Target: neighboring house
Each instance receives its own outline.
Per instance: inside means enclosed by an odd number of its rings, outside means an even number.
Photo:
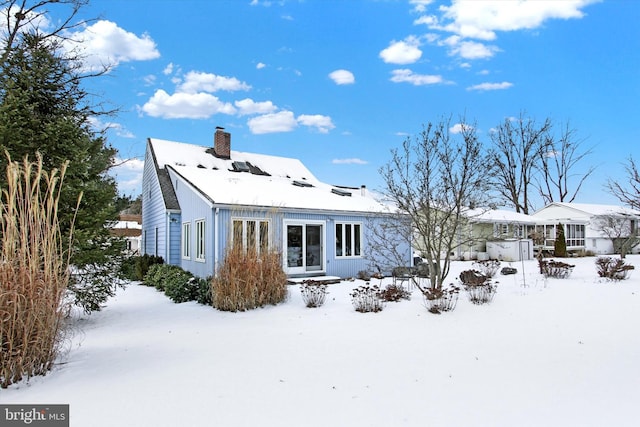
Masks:
[[[167,263],[180,266],[200,277],[214,275],[224,259],[226,248],[231,239],[242,239],[242,245],[261,249],[266,247],[275,248],[283,253],[283,267],[289,276],[326,275],[354,278],[360,271],[371,271],[373,263],[368,243],[369,227],[392,219],[388,207],[377,201],[365,186],[354,188],[334,186],[321,182],[297,159],[241,152],[231,150],[231,134],[217,127],[214,137],[214,145],[209,147],[149,138],[147,145],[143,178],[143,220],[142,253],[162,256]],[[410,263],[410,242],[406,242],[406,265]]]
[[[466,236],[461,236],[460,240],[469,242],[456,248],[455,256],[460,259],[470,260],[475,259],[498,259],[506,261],[518,261],[524,259],[533,259],[533,243],[529,237],[535,228],[535,217],[507,210],[495,209],[482,210],[475,209],[470,211],[466,215],[469,221],[463,232]]]
[[[567,251],[586,251],[598,254],[614,254],[617,250],[617,244],[632,235],[637,235],[640,221],[640,211],[613,205],[586,204],[553,202],[531,215],[536,219],[536,232],[542,239],[542,247],[546,250],[553,250],[556,237],[558,224],[562,224],[567,244]],[[638,247],[636,246],[633,251],[637,253]]]
[[[128,254],[133,255],[137,255],[140,253],[142,229],[142,215],[120,214],[119,216],[119,220],[111,226],[111,233],[114,235],[125,238],[126,242],[126,249]]]

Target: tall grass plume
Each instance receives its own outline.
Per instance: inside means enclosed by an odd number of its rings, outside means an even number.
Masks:
[[[0,387],[4,388],[23,379],[38,375],[44,375],[51,369],[63,343],[66,319],[70,305],[64,300],[69,278],[69,255],[64,248],[72,246],[65,239],[71,239],[72,231],[69,236],[62,236],[58,220],[58,206],[66,165],[48,172],[43,170],[42,159],[39,155],[34,163],[25,158],[22,163],[12,161],[7,154],[6,187],[2,189],[0,228],[0,371]]]

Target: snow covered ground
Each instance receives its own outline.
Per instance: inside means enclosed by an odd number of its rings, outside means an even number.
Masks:
[[[291,286],[287,303],[249,312],[227,313],[193,303],[175,304],[154,289],[134,284],[119,292],[102,312],[78,318],[68,352],[50,374],[0,391],[1,403],[70,404],[71,426],[533,426],[638,426],[640,391],[640,271],[633,272],[629,280],[617,283],[601,281],[597,276],[593,257],[569,260],[577,265],[569,280],[543,279],[533,261],[513,264],[519,270],[516,276],[498,276],[498,292],[492,304],[480,307],[470,303],[462,291],[456,311],[439,315],[428,314],[417,289],[411,300],[387,304],[383,312],[362,314],[354,311],[349,293],[360,281],[331,285],[325,306],[310,310],[303,305],[298,286]],[[449,277],[453,282],[461,271],[471,268],[471,262],[455,262]],[[628,261],[640,269],[640,256],[628,256]]]

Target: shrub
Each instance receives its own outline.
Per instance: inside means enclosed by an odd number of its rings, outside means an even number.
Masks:
[[[626,264],[624,260],[619,258],[605,257],[599,257],[595,260],[598,275],[603,278],[616,281],[625,280],[629,277],[630,273],[634,268],[634,265]]]
[[[460,282],[465,286],[469,285],[473,286],[485,284],[489,279],[489,277],[483,274],[476,270],[467,270],[460,273],[459,278]]]
[[[146,274],[143,279],[142,284],[153,287],[161,291],[164,291],[164,277],[166,274],[166,269],[174,267],[167,264],[155,264],[150,266]]]
[[[572,272],[575,265],[571,265],[566,263],[561,262],[552,260],[546,260],[540,259],[539,264],[540,272],[546,277],[558,278],[563,279],[568,278]]]
[[[133,280],[143,281],[150,267],[157,264],[163,264],[164,262],[163,257],[146,254],[140,256],[132,257],[135,263],[134,268],[134,273]]]
[[[212,305],[212,279],[213,278],[209,277],[205,279],[201,278],[195,278],[196,282],[196,295],[195,299],[199,304],[208,305]]]
[[[301,283],[301,290],[302,298],[305,303],[306,307],[312,308],[319,307],[323,305],[325,301],[327,293],[327,285],[311,280],[306,280]]]
[[[367,283],[354,289],[351,294],[352,299],[352,303],[356,311],[363,313],[370,312],[377,312],[382,311],[384,304],[381,298],[381,292],[378,285],[371,286]]]
[[[371,279],[371,276],[368,271],[364,270],[362,270],[358,272],[356,277],[361,280],[368,281]]]
[[[498,270],[500,266],[500,260],[481,260],[479,261],[475,261],[472,265],[481,273],[485,276],[489,278],[494,277]]]
[[[405,289],[402,285],[390,284],[385,289],[380,291],[380,298],[387,302],[397,302],[403,299],[410,300],[411,296],[411,292]]]
[[[424,303],[430,313],[437,314],[441,314],[442,312],[446,312],[454,310],[457,304],[459,292],[460,288],[451,284],[448,288],[426,288],[423,293]]]
[[[497,285],[490,282],[487,282],[480,285],[473,285],[465,286],[465,291],[466,291],[470,301],[474,304],[479,305],[489,303],[493,300],[497,290]]]
[[[180,303],[190,301],[194,301],[197,299],[198,289],[198,283],[196,278],[190,273],[178,267],[167,269],[167,273],[164,278],[164,292],[166,296],[176,303]]]
[[[254,249],[245,250],[241,245],[228,244],[226,255],[217,275],[213,280],[212,295],[212,303],[215,308],[225,311],[243,311],[271,304],[275,305],[285,300],[287,296],[287,278],[282,266],[281,254],[274,250],[264,250],[259,252]]]

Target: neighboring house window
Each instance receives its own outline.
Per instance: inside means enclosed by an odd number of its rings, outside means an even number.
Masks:
[[[585,246],[585,225],[581,224],[567,224],[565,232],[566,244],[568,247]]]
[[[191,256],[190,252],[191,244],[191,223],[182,223],[182,257],[189,260]]]
[[[196,247],[195,256],[196,260],[201,261],[205,260],[205,220],[199,220],[195,222],[196,231],[195,238],[195,249]]]
[[[270,228],[269,224],[269,220],[263,219],[232,219],[232,240],[234,244],[241,244],[245,250],[253,249],[259,252],[269,249],[269,232]]]
[[[525,226],[523,225],[514,225],[514,237],[517,238],[524,238],[525,236]]]
[[[360,223],[336,223],[335,227],[336,257],[361,256],[362,227]]]

